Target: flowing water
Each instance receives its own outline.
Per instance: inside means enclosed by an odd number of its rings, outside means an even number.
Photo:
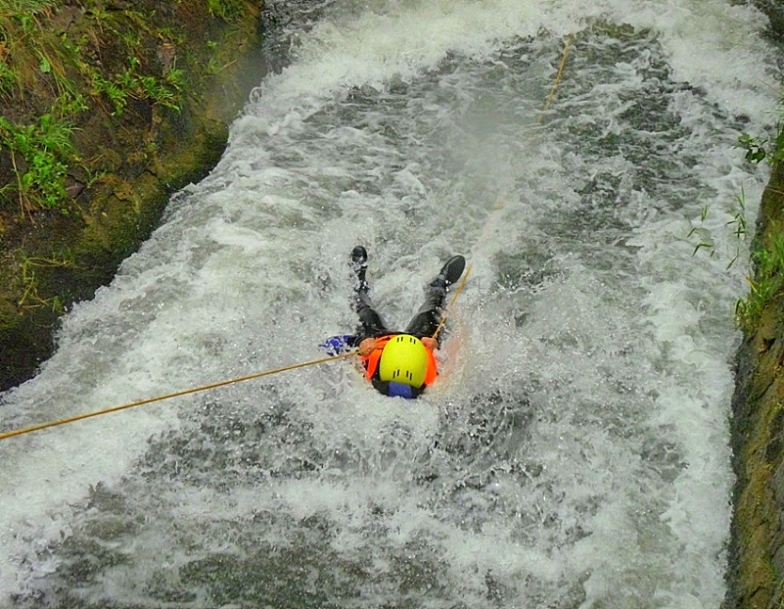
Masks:
[[[368,246],[374,300],[392,325],[404,326],[423,298],[423,288],[449,255],[463,253],[472,270],[451,311],[441,380],[417,402],[383,397],[367,386],[347,359],[290,371],[5,440],[0,445],[0,607],[92,609],[213,608],[718,608],[724,598],[732,477],[728,439],[733,353],[739,339],[731,320],[736,297],[744,292],[746,245],[734,235],[741,211],[751,224],[765,179],[764,168],[747,166],[734,144],[743,131],[764,135],[775,121],[778,83],[758,12],[716,0],[531,0],[375,0],[272,5],[285,23],[275,44],[287,47],[289,68],[263,79],[232,128],[229,148],[210,176],[174,195],[162,225],[112,282],[64,318],[57,352],[35,379],[3,395],[2,428],[8,430],[322,357],[319,341],[354,328],[348,253],[358,243]]]

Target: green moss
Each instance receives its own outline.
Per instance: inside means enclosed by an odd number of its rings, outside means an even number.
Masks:
[[[221,157],[228,135],[228,127],[259,78],[259,69],[248,69],[259,46],[260,1],[245,0],[160,3],[153,0],[138,0],[131,11],[116,11],[105,0],[82,0],[77,4],[30,0],[26,18],[10,0],[0,0],[0,114],[3,118],[0,134],[8,136],[0,151],[0,345],[4,355],[0,375],[0,390],[27,379],[53,349],[52,335],[60,313],[73,302],[91,297],[96,288],[110,281],[119,263],[139,247],[155,228],[172,193],[189,182],[201,179]],[[56,135],[61,155],[49,158],[46,153],[54,148],[42,139]],[[33,259],[55,261],[70,260],[69,264],[24,264]]]
[[[753,249],[754,277],[750,280],[751,290],[743,302],[742,316],[739,321],[746,337],[738,357],[740,364],[734,405],[733,433],[735,450],[736,485],[732,540],[734,566],[730,583],[732,606],[741,609],[767,609],[781,605],[783,573],[776,573],[774,558],[783,508],[776,502],[773,475],[784,457],[782,430],[784,422],[784,317],[782,308],[784,260],[784,172],[777,163],[764,194]]]
[[[756,421],[740,459],[743,463],[746,483],[735,506],[737,527],[736,533],[740,540],[740,556],[737,586],[743,591],[742,598],[748,603],[741,606],[767,608],[774,589],[776,581],[769,550],[771,538],[778,520],[778,507],[773,499],[770,487],[772,468],[764,457],[769,440],[768,426],[772,413],[779,405],[772,407],[764,401],[759,404],[760,408],[757,412]]]

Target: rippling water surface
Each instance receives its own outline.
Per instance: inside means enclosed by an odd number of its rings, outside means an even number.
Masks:
[[[352,330],[348,253],[357,242],[368,246],[375,301],[391,323],[402,327],[421,302],[422,289],[449,255],[462,252],[472,265],[469,280],[451,312],[444,373],[433,390],[416,403],[382,397],[364,384],[347,360],[291,371],[0,442],[0,607],[92,609],[311,607],[447,608],[534,607],[560,609],[717,608],[723,598],[732,478],[728,440],[734,301],[744,291],[745,245],[732,236],[741,199],[751,222],[766,177],[732,147],[741,132],[764,133],[775,119],[776,87],[761,17],[751,9],[713,1],[389,1],[272,5],[288,23],[275,45],[289,49],[290,66],[265,78],[232,128],[230,146],[211,176],[173,196],[163,225],[93,300],[77,305],[64,321],[57,352],[36,379],[2,396],[2,428],[11,429],[314,359],[323,337]]]

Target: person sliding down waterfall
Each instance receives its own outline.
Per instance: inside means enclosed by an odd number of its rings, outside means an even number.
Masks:
[[[426,300],[403,332],[390,331],[374,307],[369,295],[370,288],[366,278],[368,254],[364,246],[356,246],[351,253],[352,266],[357,278],[354,306],[359,318],[359,324],[355,335],[347,335],[332,337],[322,344],[333,355],[343,352],[348,348],[358,347],[358,352],[366,377],[381,394],[412,399],[417,397],[436,380],[438,372],[434,351],[440,346],[439,327],[442,321],[444,302],[449,288],[462,277],[466,262],[464,256],[456,255],[449,259],[444,265],[437,276],[426,288]]]

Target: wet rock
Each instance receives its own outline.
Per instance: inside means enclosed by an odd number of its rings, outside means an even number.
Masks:
[[[784,296],[780,295],[771,300],[757,324],[743,340],[736,357],[736,387],[732,403],[731,441],[736,482],[733,497],[733,514],[729,552],[727,609],[777,609],[784,605]],[[782,231],[781,217],[784,212],[784,174],[781,167],[775,167],[769,184],[764,194],[758,222],[756,242],[760,245],[765,237]]]

